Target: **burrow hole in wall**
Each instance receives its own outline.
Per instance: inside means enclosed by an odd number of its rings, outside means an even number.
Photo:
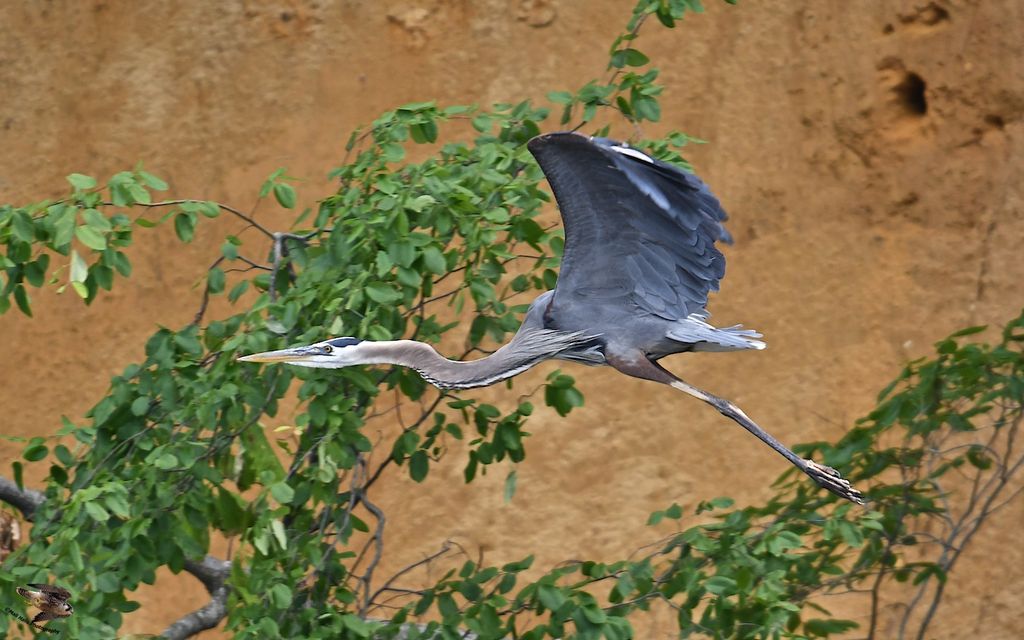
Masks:
[[[921,76],[913,72],[906,72],[902,80],[893,88],[901,105],[907,114],[918,117],[924,117],[928,111],[928,104],[926,94],[927,84]]]

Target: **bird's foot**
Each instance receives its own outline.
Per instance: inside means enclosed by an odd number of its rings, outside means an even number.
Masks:
[[[813,479],[817,484],[838,496],[858,504],[864,504],[864,498],[860,491],[853,488],[849,481],[843,478],[839,472],[831,467],[819,464],[809,459],[804,459],[806,467],[802,470]]]

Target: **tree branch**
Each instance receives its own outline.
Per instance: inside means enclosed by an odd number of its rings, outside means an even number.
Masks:
[[[213,202],[217,207],[226,211],[245,221],[264,235],[272,238],[274,234],[260,224],[252,217],[233,207],[217,202]],[[187,203],[197,203],[203,201],[188,199],[179,199],[175,200],[168,200],[150,203],[135,202],[134,206],[150,208],[154,208],[179,205]],[[111,202],[103,202],[102,204],[106,206],[116,206]]]
[[[44,493],[31,489],[21,489],[13,482],[3,477],[0,477],[0,500],[13,506],[20,511],[26,520],[32,521],[36,510],[44,502],[45,498]]]
[[[215,626],[227,616],[226,602],[230,589],[226,582],[232,563],[208,555],[201,561],[185,560],[185,570],[202,582],[211,596],[211,601],[201,608],[183,616],[173,623],[160,636],[176,640],[183,640]]]

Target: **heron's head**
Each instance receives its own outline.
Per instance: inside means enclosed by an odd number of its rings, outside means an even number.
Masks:
[[[341,337],[315,343],[311,345],[260,353],[239,357],[238,360],[249,362],[279,362],[299,366],[319,368],[340,368],[358,364],[364,364],[365,360],[360,345],[364,342],[360,339],[349,337]]]

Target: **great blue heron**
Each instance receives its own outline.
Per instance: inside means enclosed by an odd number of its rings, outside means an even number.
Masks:
[[[541,294],[530,305],[524,321],[512,340],[487,357],[472,361],[452,361],[440,355],[428,344],[410,340],[368,341],[345,336],[305,346],[244,356],[240,360],[255,362],[282,362],[305,367],[337,368],[365,364],[392,364],[412,368],[429,382],[444,390],[487,386],[516,375],[547,359],[560,359],[592,365],[608,365],[629,376],[666,384],[709,404],[759,438],[826,489],[853,502],[862,503],[864,497],[833,469],[797,455],[756,424],[734,404],[690,385],[657,364],[662,357],[683,352],[764,349],[759,333],[739,327],[717,328],[707,323],[706,299],[724,275],[726,261],[714,242],[732,242],[722,223],[727,217],[714,195],[699,178],[621,142],[563,131],[534,137],[527,145],[546,175],[559,206],[565,229],[565,247],[556,289]]]

